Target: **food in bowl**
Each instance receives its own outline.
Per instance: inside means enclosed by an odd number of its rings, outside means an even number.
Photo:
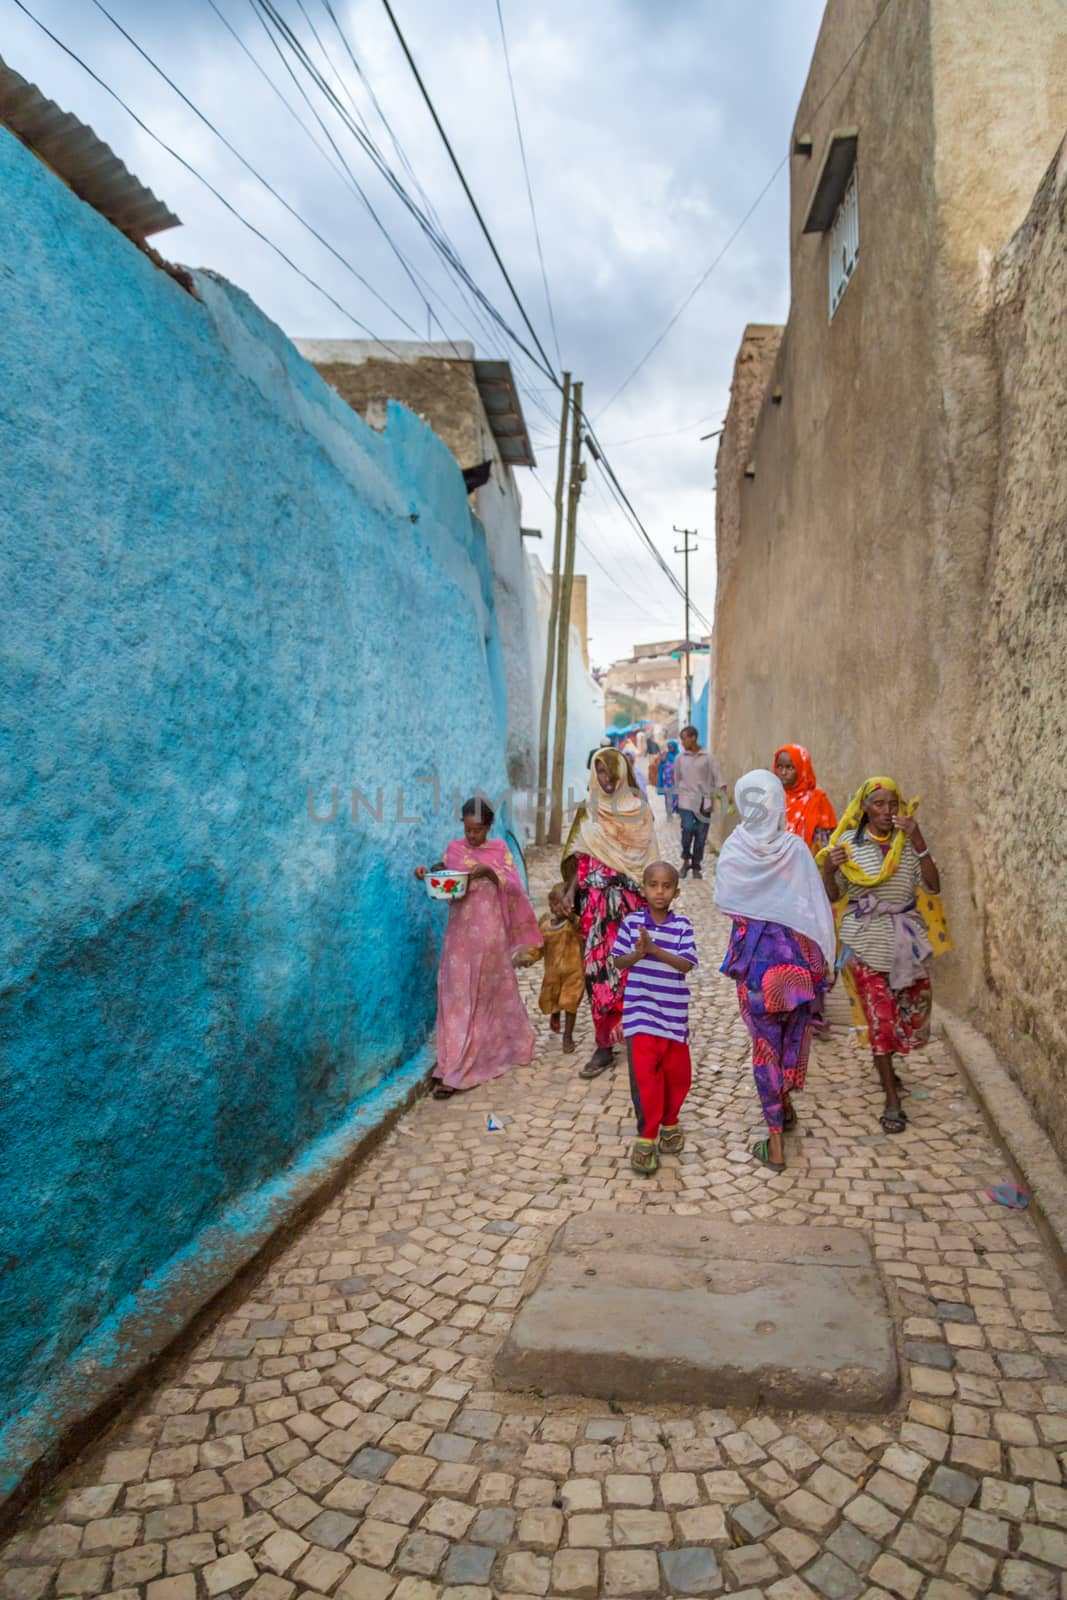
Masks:
[[[443,870],[429,872],[425,879],[428,895],[432,899],[450,902],[463,898],[467,891],[470,873],[463,871],[452,871]]]

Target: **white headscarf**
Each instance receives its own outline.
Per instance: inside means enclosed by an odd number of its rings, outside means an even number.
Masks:
[[[715,905],[727,914],[783,925],[812,939],[821,947],[830,972],[835,962],[836,940],[833,914],[817,864],[803,838],[785,831],[786,795],[780,780],[770,771],[757,769],[740,778],[733,793],[742,821],[722,847],[716,871]]]

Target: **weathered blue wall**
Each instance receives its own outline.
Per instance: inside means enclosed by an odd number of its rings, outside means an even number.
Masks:
[[[200,302],[167,277],[0,129],[0,472],[2,903],[0,910],[0,1410],[0,1491],[10,1486],[78,1401],[79,1375],[134,1359],[128,1331],[148,1307],[166,1306],[209,1250],[226,1255],[349,1130],[374,1115],[425,1066],[441,915],[410,875],[451,833],[423,780],[439,773],[443,790],[504,789],[503,683],[485,546],[452,456],[415,417],[396,408],[379,436],[344,405],[240,291],[200,273]],[[385,790],[383,823],[350,820],[350,787]],[[308,786],[323,817],[340,788],[338,819],[318,824],[308,816]]]

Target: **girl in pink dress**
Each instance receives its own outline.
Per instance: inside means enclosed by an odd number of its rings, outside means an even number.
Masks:
[[[514,1066],[531,1062],[537,1041],[521,996],[511,956],[516,950],[542,946],[543,937],[510,850],[503,840],[487,838],[495,815],[486,802],[471,798],[461,808],[464,836],[448,843],[442,863],[415,869],[415,876],[422,880],[431,869],[469,872],[467,894],[450,905],[438,974],[437,1045],[434,1096],[440,1099],[500,1076]]]

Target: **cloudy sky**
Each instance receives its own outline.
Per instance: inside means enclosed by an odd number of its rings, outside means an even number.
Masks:
[[[783,159],[824,0],[500,0],[540,226],[561,359],[550,326],[517,143],[495,0],[394,0],[392,5],[468,178],[551,363],[584,379],[586,409],[646,527],[680,574],[672,523],[700,529],[691,575],[695,602],[710,616],[714,599],[714,442],[698,438],[722,425],[735,351],[745,322],[783,320],[787,306],[786,175],[784,171],[661,346],[615,401],[607,403],[702,276]],[[360,337],[349,315],[382,339],[427,336],[427,307],[343,173],[273,46],[253,0],[102,0],[108,10],[232,144],[337,251],[335,257],[268,193],[125,40],[95,0],[24,0],[25,6],[111,86],[150,127],[345,308],[341,311],[261,243],[10,0],[0,0],[6,61],[93,127],[184,222],[155,241],[172,259],[217,270],[240,285],[293,337]],[[488,253],[379,0],[272,0],[342,96],[349,93],[388,160],[411,182],[327,12],[332,9],[409,163],[471,276],[516,331],[521,317]],[[589,571],[593,660],[605,665],[640,641],[681,633],[681,603],[612,502],[592,463],[580,519],[579,569]],[[475,339],[480,354],[503,354],[507,342],[477,320],[415,222],[325,101],[302,79],[343,155],[399,249],[430,287],[429,299],[449,336]],[[554,485],[558,399],[548,379],[508,347],[519,373],[542,486]],[[552,507],[532,473],[519,469],[525,523],[551,532]],[[300,114],[319,150],[244,52],[234,33]],[[349,263],[390,305],[388,310],[344,263]]]

